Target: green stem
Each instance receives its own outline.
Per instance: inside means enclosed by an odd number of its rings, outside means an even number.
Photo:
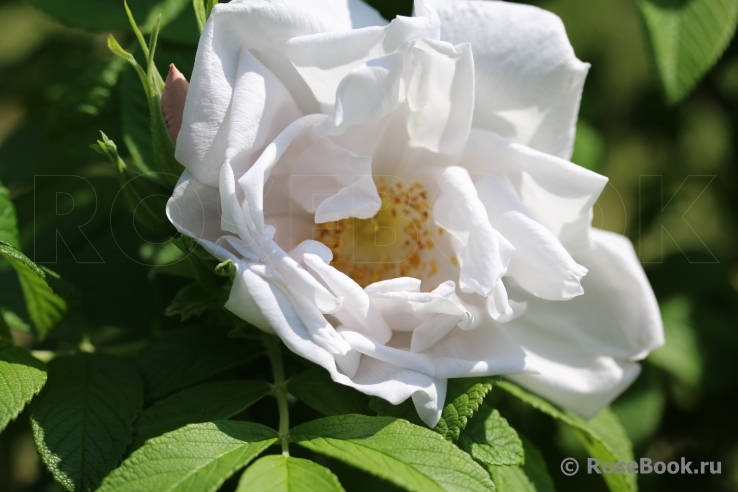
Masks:
[[[289,456],[289,411],[287,401],[287,394],[285,377],[280,344],[280,340],[277,337],[265,335],[263,339],[272,368],[274,379],[273,395],[277,401],[279,412],[279,433],[283,456]]]

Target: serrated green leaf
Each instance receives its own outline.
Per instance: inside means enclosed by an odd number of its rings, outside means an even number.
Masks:
[[[25,349],[5,343],[0,346],[0,432],[12,420],[16,418],[26,405],[42,388],[47,380],[47,376],[45,364],[31,356]]]
[[[344,490],[337,478],[330,470],[310,460],[278,455],[274,455],[261,458],[248,468],[241,477],[236,492],[343,492]]]
[[[17,272],[29,315],[38,333],[40,339],[44,339],[48,332],[64,319],[68,310],[68,302],[58,294],[70,296],[69,289],[54,272],[38,266],[17,249],[6,243],[0,241],[0,255],[8,261]]]
[[[499,492],[555,492],[553,481],[548,473],[544,459],[540,453],[531,442],[521,436],[525,453],[525,464],[521,466],[499,465],[489,465],[487,467]]]
[[[254,341],[242,339],[235,339],[228,337],[229,328],[218,326],[207,327],[199,326],[191,326],[170,332],[157,342],[149,345],[136,356],[136,362],[141,370],[145,383],[147,399],[158,399],[180,389],[190,386],[232,367],[245,363],[263,353],[263,344]]]
[[[328,372],[321,368],[316,367],[289,379],[287,385],[287,389],[289,393],[312,408],[325,415],[330,416],[346,414],[359,414],[370,415],[371,411],[368,405],[368,400],[366,396],[354,389],[332,381]]]
[[[265,382],[236,380],[234,381],[218,381],[206,383],[177,393],[168,398],[160,400],[141,414],[137,421],[134,439],[131,448],[136,449],[142,446],[146,440],[166,433],[192,423],[200,423],[218,420],[225,420],[241,412],[271,392],[271,386]]]
[[[669,102],[676,103],[688,94],[712,66],[717,62],[733,36],[738,20],[738,0],[636,0],[645,23],[657,70],[663,88]]]
[[[0,241],[4,242],[16,248],[19,248],[19,242],[17,226],[17,220],[15,212],[15,208],[10,198],[9,191],[0,182]]]
[[[162,491],[175,492],[195,491],[200,492],[215,491],[228,478],[239,469],[247,464],[277,440],[277,432],[263,425],[249,422],[218,421],[189,425],[148,441],[128,458],[104,480],[98,492]]]
[[[32,407],[31,422],[35,442],[42,459],[57,481],[70,491],[83,491],[94,490],[108,473],[118,465],[132,436],[132,423],[143,406],[143,387],[140,376],[135,366],[128,361],[102,354],[79,353],[75,355],[58,357],[49,362],[49,380],[44,390]]]
[[[458,444],[460,448],[466,451],[476,460],[487,465],[520,465],[524,463],[525,459],[523,444],[517,433],[501,415],[498,411],[484,404],[469,426],[462,431]]]
[[[357,415],[345,415],[319,419],[297,427],[289,431],[292,441],[310,450],[339,460],[389,481],[409,491],[425,492],[484,491],[494,490],[494,486],[485,470],[472,460],[470,456],[431,430],[414,425],[406,421],[389,417],[372,417]]]
[[[228,291],[221,288],[215,289],[208,288],[196,282],[194,282],[181,289],[177,294],[170,305],[166,308],[165,313],[168,316],[179,316],[182,322],[194,316],[200,316],[205,310],[216,309],[223,306],[227,300],[228,296]]]
[[[449,380],[448,384],[447,403],[444,408],[441,418],[434,430],[450,441],[456,441],[459,437],[461,430],[466,427],[468,419],[472,417],[482,403],[485,397],[492,389],[495,383],[499,381],[500,377],[484,377],[482,378],[459,378]]]
[[[592,457],[599,458],[601,462],[609,461],[614,463],[618,461],[630,462],[634,460],[632,446],[622,426],[610,409],[605,409],[593,419],[586,421],[570,412],[563,411],[538,396],[534,395],[507,381],[501,381],[497,385],[521,400],[546,414],[570,426],[589,453]],[[636,475],[626,474],[611,474],[602,476],[612,492],[633,492],[637,490]]]

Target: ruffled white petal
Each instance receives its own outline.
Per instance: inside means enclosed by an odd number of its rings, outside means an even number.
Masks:
[[[473,129],[462,163],[476,180],[490,173],[499,176],[510,185],[523,206],[532,217],[548,229],[572,255],[579,249],[588,249],[590,245],[589,232],[591,228],[592,208],[607,183],[607,178],[570,162],[519,144],[513,143],[491,132]]]
[[[583,84],[590,65],[576,59],[562,22],[556,15],[535,7],[500,1],[462,1],[434,0],[441,23],[441,39],[454,44],[469,42],[472,46],[476,70],[476,101],[473,127],[497,132],[510,140],[565,159],[571,156],[575,135],[575,128]]]
[[[528,386],[563,406],[583,415],[592,415],[611,402],[637,375],[637,365],[630,362],[641,358],[664,343],[662,323],[656,299],[629,241],[620,235],[594,229],[592,233],[593,247],[588,253],[577,256],[577,260],[589,268],[589,273],[582,281],[585,294],[564,303],[547,301],[529,297],[526,315],[503,325],[508,334],[520,343],[535,360],[546,360],[549,370],[534,378],[535,386]],[[527,376],[518,382],[527,385]],[[547,385],[552,386],[545,392],[541,389]]]
[[[467,170],[453,166],[444,169],[439,173],[437,198],[433,202],[433,219],[437,225],[447,231],[452,238],[452,246],[456,254],[460,269],[459,286],[463,292],[476,292],[485,297],[491,293],[498,281],[504,275],[515,248],[498,232],[492,228],[485,209],[477,194],[476,189]]]

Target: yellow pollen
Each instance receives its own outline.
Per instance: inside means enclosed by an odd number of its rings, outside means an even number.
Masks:
[[[398,182],[391,186],[381,176],[377,181],[377,189],[382,201],[381,207],[375,216],[369,219],[350,218],[322,224],[314,231],[314,238],[329,247],[333,253],[332,265],[350,277],[363,287],[375,282],[404,276],[425,277],[434,275],[437,271],[437,264],[429,253],[435,246],[429,226],[430,206],[427,201],[427,192],[421,184],[416,183],[409,187],[403,182]]]

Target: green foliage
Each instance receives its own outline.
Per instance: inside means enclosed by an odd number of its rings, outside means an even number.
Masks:
[[[68,303],[65,298],[73,297],[73,289],[62,281],[58,275],[45,267],[39,267],[21,252],[9,244],[0,241],[0,254],[16,271],[25,299],[28,312],[41,339],[45,338],[49,331],[57,325],[66,316],[68,309]]]
[[[261,458],[246,470],[241,478],[236,492],[343,492],[344,490],[337,478],[330,470],[309,460],[275,455]]]
[[[97,32],[114,31],[127,31],[132,29],[126,19],[126,14],[122,1],[116,0],[76,0],[72,2],[61,2],[57,0],[29,0],[29,3],[59,21],[69,25]],[[194,18],[190,9],[188,0],[130,0],[131,9],[137,17],[145,19],[144,26],[144,32],[150,32],[154,27],[158,14],[162,14],[162,24],[167,25],[171,23],[171,28],[164,35],[174,41],[196,43],[197,39]]]
[[[9,191],[0,182],[0,241],[8,244],[13,247],[18,248],[19,246],[19,242],[17,226],[17,220],[14,207],[11,200]]]
[[[533,443],[523,436],[520,436],[522,440],[525,456],[525,463],[521,467],[527,478],[534,485],[536,492],[555,492],[554,483],[549,473],[543,456]]]
[[[632,445],[624,429],[611,410],[605,409],[593,419],[586,421],[571,413],[560,410],[542,398],[538,397],[507,381],[500,381],[498,386],[538,410],[570,426],[589,454],[602,462],[609,461],[614,463],[618,461],[628,462],[634,460]],[[636,475],[626,474],[607,474],[603,476],[608,486],[612,492],[631,492],[637,490]]]
[[[4,429],[11,420],[15,419],[25,406],[41,389],[47,380],[47,376],[45,364],[30,355],[25,349],[11,345],[6,338],[0,337],[0,432]],[[0,325],[5,324],[1,320]],[[7,331],[4,336],[8,336]]]
[[[523,444],[517,433],[499,413],[498,411],[484,404],[475,418],[471,420],[472,424],[463,430],[458,443],[460,448],[466,451],[477,461],[487,465],[520,465],[524,463],[525,459]]]
[[[331,416],[346,414],[359,414],[370,415],[371,411],[368,404],[368,397],[354,389],[332,381],[328,372],[321,368],[316,367],[290,378],[287,383],[288,392],[296,398],[324,415]]]
[[[253,341],[228,337],[229,327],[215,326],[191,326],[170,332],[157,342],[149,345],[136,356],[136,361],[144,377],[147,399],[158,399],[175,391],[192,385],[232,367],[245,363],[263,353],[263,346]]]
[[[391,482],[409,491],[423,492],[486,491],[493,490],[494,486],[486,472],[465,453],[433,431],[390,417],[370,417],[356,414],[324,418],[296,427],[290,431],[291,439],[297,444],[315,452],[326,455],[361,469]]]
[[[164,399],[160,400],[141,414],[136,423],[136,430],[132,448],[137,449],[147,440],[192,423],[200,423],[231,418],[255,403],[271,392],[271,386],[264,382],[258,381],[231,380],[206,383],[184,390]]]
[[[108,38],[108,47],[114,54],[128,62],[134,69],[138,75],[145,94],[149,112],[151,134],[150,138],[153,157],[153,162],[142,171],[149,170],[164,174],[165,179],[173,186],[184,168],[174,159],[174,144],[169,136],[161,107],[161,93],[164,83],[154,63],[154,59],[162,17],[158,17],[147,45],[131,13],[126,7],[131,26],[138,40],[146,60],[145,68],[140,65],[131,53],[123,49],[111,34]],[[138,138],[135,133],[126,137],[126,125],[124,119],[124,136],[127,142],[135,142]],[[140,160],[138,166],[142,166]]]
[[[688,94],[705,74],[717,61],[733,36],[738,20],[738,0],[636,0],[646,26],[659,78],[667,98],[672,103],[678,102]]]
[[[692,387],[696,387],[701,379],[704,365],[699,349],[699,344],[694,329],[690,326],[691,306],[685,299],[675,298],[662,304],[662,316],[664,324],[664,331],[666,342],[665,346],[654,351],[649,357],[650,362],[668,372],[683,384]]]
[[[175,316],[179,315],[183,322],[193,316],[200,316],[205,310],[216,309],[222,307],[228,299],[229,289],[216,289],[208,288],[196,282],[194,282],[182,288],[168,307],[164,313],[168,316]]]
[[[444,408],[441,418],[434,430],[449,440],[456,441],[459,437],[460,431],[466,427],[468,419],[472,417],[482,403],[485,397],[492,389],[495,383],[499,381],[499,377],[488,377],[484,378],[471,378],[453,379],[449,381],[448,386],[447,403]]]
[[[132,424],[143,405],[143,386],[135,365],[122,359],[100,354],[79,353],[74,355],[55,358],[49,364],[49,381],[32,408],[31,421],[35,443],[43,461],[57,480],[69,491],[81,491],[94,490],[108,473],[119,463],[132,436]]]
[[[171,491],[215,491],[229,477],[256,457],[277,440],[277,432],[259,424],[248,422],[217,421],[205,423],[192,424],[148,441],[145,445],[137,450],[106,478],[98,490],[102,492]]]

